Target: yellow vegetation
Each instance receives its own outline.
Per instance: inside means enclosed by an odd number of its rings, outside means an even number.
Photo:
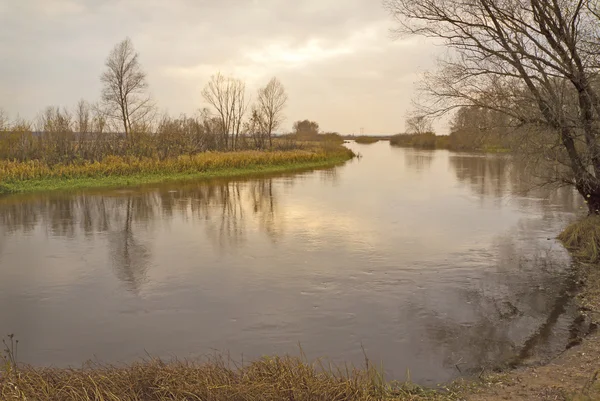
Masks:
[[[0,183],[12,183],[22,181],[61,178],[67,179],[133,175],[138,174],[169,174],[202,172],[223,169],[245,169],[259,166],[264,167],[288,164],[306,163],[324,161],[338,157],[348,157],[350,151],[341,147],[333,149],[274,151],[206,152],[188,156],[180,156],[163,160],[153,158],[130,156],[107,156],[101,161],[77,161],[69,163],[59,163],[51,165],[41,160],[17,161],[0,160]]]

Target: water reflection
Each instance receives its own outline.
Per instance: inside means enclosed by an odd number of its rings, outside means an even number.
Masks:
[[[543,213],[552,213],[558,210],[562,212],[577,212],[582,210],[583,203],[578,193],[571,187],[554,188],[545,186],[534,178],[525,164],[508,156],[459,154],[451,154],[449,161],[458,181],[468,186],[482,200],[486,198],[515,202],[522,208],[529,208],[535,203],[541,203]]]
[[[430,150],[417,150],[410,152],[404,152],[404,158],[407,168],[414,170],[418,172],[424,172],[430,169],[436,154],[436,151]]]
[[[547,361],[560,351],[568,334],[572,318],[576,313],[576,305],[571,302],[573,283],[564,267],[569,264],[569,258],[556,243],[531,237],[531,233],[526,227],[519,227],[507,234],[497,237],[494,245],[487,257],[496,261],[494,269],[487,269],[475,280],[465,279],[452,289],[452,293],[444,295],[449,307],[440,309],[439,305],[432,306],[432,310],[424,314],[422,308],[429,303],[430,292],[426,292],[410,302],[412,316],[425,315],[423,323],[423,338],[427,339],[427,346],[443,355],[444,365],[450,370],[454,369],[462,373],[479,373],[483,369],[489,370],[522,364]],[[447,280],[457,280],[450,275]]]
[[[0,197],[0,320],[28,344],[23,356],[25,362],[58,365],[77,364],[95,355],[108,362],[128,361],[146,355],[189,357],[218,349],[251,358],[273,353],[296,353],[299,341],[309,358],[329,356],[334,360],[362,364],[362,343],[373,360],[383,362],[391,379],[402,379],[408,367],[415,382],[433,385],[466,374],[519,362],[534,363],[556,355],[567,342],[575,314],[570,299],[568,255],[553,238],[582,204],[571,190],[540,188],[524,193],[527,174],[511,158],[392,148],[387,144],[375,144],[357,149],[365,157],[339,168],[308,173],[246,180],[178,183],[115,191],[93,191]]]
[[[47,227],[51,236],[72,239],[81,234],[92,242],[97,235],[105,235],[108,243],[107,250],[116,275],[130,291],[137,294],[146,280],[147,271],[152,264],[151,247],[139,235],[146,236],[154,230],[153,223],[160,219],[172,220],[175,216],[187,221],[194,220],[201,222],[207,236],[215,246],[224,251],[241,246],[247,239],[247,219],[252,217],[258,224],[259,229],[274,243],[284,235],[283,223],[278,217],[278,194],[273,185],[273,179],[234,182],[216,182],[212,185],[191,183],[164,188],[161,192],[151,189],[140,191],[127,190],[118,192],[72,195],[60,193],[31,196],[0,198],[2,229],[10,233],[22,232],[27,233],[38,227]],[[322,173],[330,181],[334,175]]]

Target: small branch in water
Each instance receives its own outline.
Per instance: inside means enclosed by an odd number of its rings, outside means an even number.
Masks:
[[[458,370],[461,375],[462,373],[462,372],[459,366],[460,365],[465,363],[463,361],[462,363],[463,357],[461,357],[459,361],[455,364],[456,369]]]

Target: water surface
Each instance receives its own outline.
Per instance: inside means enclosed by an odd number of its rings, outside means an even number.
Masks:
[[[574,215],[583,211],[579,198],[571,189],[523,191],[528,188],[523,172],[510,158],[394,148],[383,142],[372,145],[349,145],[364,156],[335,169],[237,181],[190,182],[120,190],[0,197],[0,333],[14,332],[20,340],[19,360],[37,365],[76,366],[93,357],[110,363],[129,362],[149,354],[162,357],[198,358],[216,351],[229,352],[232,358],[248,360],[265,354],[298,353],[298,343],[309,358],[327,357],[336,362],[364,364],[363,347],[373,362],[383,363],[389,379],[404,379],[408,368],[413,381],[428,385],[512,363],[540,363],[564,349],[577,310],[571,301],[568,254],[553,238]]]

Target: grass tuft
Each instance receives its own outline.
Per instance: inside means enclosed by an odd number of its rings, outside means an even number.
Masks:
[[[570,225],[558,236],[559,240],[564,244],[566,248],[573,252],[574,256],[584,262],[596,264],[600,262],[600,216],[589,216]]]

